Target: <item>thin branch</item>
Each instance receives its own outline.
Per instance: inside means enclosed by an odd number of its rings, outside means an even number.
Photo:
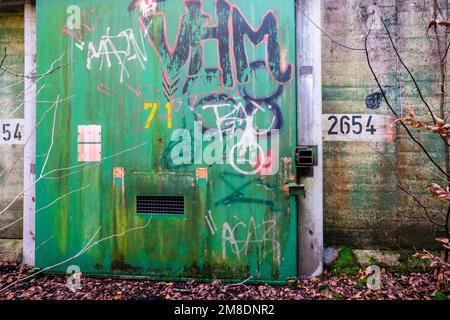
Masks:
[[[29,135],[27,139],[24,144],[24,146],[28,144],[31,138],[32,137],[39,126],[44,119],[46,115],[56,105],[53,101],[53,105],[48,108],[44,113],[38,122],[33,129],[33,130]],[[20,154],[16,157],[15,161],[12,166],[8,173],[8,174],[4,182],[0,191],[0,194],[4,189],[11,173],[20,158],[23,156],[24,148],[22,148],[22,150]],[[63,100],[67,100],[72,98],[75,96],[70,97]],[[3,176],[3,171],[2,174]]]
[[[0,87],[0,91],[1,90],[9,89],[23,83],[24,82],[23,78],[22,80],[20,80],[11,84],[8,85],[4,87]]]
[[[27,91],[35,85],[42,79],[44,79],[45,76],[50,74],[57,70],[58,69],[53,70],[56,63],[60,61],[63,57],[65,53],[64,51],[63,54],[51,63],[51,64],[48,70],[39,76],[37,80],[32,84],[28,87],[23,90],[13,98],[6,102],[2,106],[2,113],[6,110],[8,106],[21,98],[21,97],[26,95]],[[20,102],[24,102],[26,101],[22,101]]]
[[[365,50],[367,62],[370,70],[385,101],[388,107],[395,116],[399,118],[398,114],[393,108],[389,101],[383,88],[382,87],[380,82],[372,66],[367,45],[369,34],[370,36],[370,29],[365,38]],[[442,173],[447,177],[450,177],[450,176],[431,156],[427,150],[412,134],[408,128],[403,121],[399,121],[402,125],[406,131],[409,137],[420,147],[427,157],[439,170]]]
[[[0,215],[4,214],[21,196],[35,185],[41,180],[47,176],[52,174],[56,172],[66,171],[77,168],[98,165],[102,163],[106,160],[117,156],[124,153],[141,147],[149,143],[145,142],[139,145],[119,152],[110,156],[109,156],[102,158],[100,162],[92,163],[88,163],[88,162],[77,165],[72,166],[70,167],[60,168],[54,169],[42,175],[32,183],[28,186],[13,199],[5,208],[0,211]]]
[[[7,56],[7,49],[5,46],[4,51],[4,55],[1,61],[0,62],[0,69],[2,68]]]
[[[445,231],[447,239],[450,239],[450,232],[449,228],[450,220],[450,204],[447,210],[446,218]],[[449,251],[447,248],[445,251],[445,261],[448,262],[449,260]]]
[[[357,48],[351,47],[347,45],[341,43],[334,39],[331,35],[326,32],[310,17],[302,10],[300,8],[299,10],[303,16],[305,16],[315,27],[333,43],[343,48],[354,51],[363,51],[366,49],[362,48]],[[298,8],[299,6],[297,2],[296,1],[295,7]]]
[[[83,190],[91,186],[90,184],[75,190],[73,190],[57,198],[53,201],[47,205],[35,211],[35,215],[44,210],[48,208],[57,202],[66,197],[67,197],[72,194]],[[0,231],[2,231],[14,225],[23,220],[23,217],[20,217],[11,223],[5,226],[0,228]]]
[[[57,198],[53,201],[47,205],[43,207],[36,210],[35,213],[36,214],[48,208],[57,202],[66,197],[74,193],[76,193],[88,188],[92,185],[89,184],[75,190],[73,190]]]
[[[19,100],[22,102],[21,97],[26,95],[26,93],[35,85],[33,84],[24,89],[20,92],[14,97],[6,101],[1,104],[2,109],[0,112],[3,113],[7,110],[9,106]]]
[[[433,224],[437,226],[442,227],[446,226],[446,224],[444,223],[439,223],[433,220],[430,215],[426,206],[422,204],[422,202],[413,194],[406,189],[401,183],[401,181],[398,173],[394,168],[394,172],[396,176],[398,182],[397,185],[402,191],[413,199],[423,210],[428,220]]]
[[[405,194],[413,198],[414,201],[418,203],[421,208],[424,209],[425,216],[434,224],[438,226],[445,226],[445,224],[443,223],[435,222],[430,216],[428,210],[428,208],[424,205],[422,203],[412,192],[406,190],[404,185],[402,185],[401,180],[398,173],[396,169],[396,164],[390,159],[386,156],[381,154],[379,155],[383,157],[383,163],[387,164],[391,167],[395,174],[398,182],[396,184],[401,190],[405,192]],[[434,175],[439,178],[446,182],[447,182],[447,179],[439,175],[438,174],[428,170],[423,167],[419,167],[417,171],[421,171]],[[365,143],[366,147],[367,146],[373,150],[377,153],[379,153],[377,149],[376,149],[368,143]]]
[[[399,61],[405,69],[409,75],[413,82],[415,86],[421,100],[424,104],[428,110],[431,116],[434,123],[436,124],[436,120],[432,110],[428,103],[427,103],[425,99],[415,78],[410,70],[406,65],[401,57],[396,46],[394,42],[391,34],[383,18],[380,15],[380,18],[383,24],[390,41],[393,49]]]
[[[142,226],[130,228],[122,232],[105,237],[91,244],[91,243],[95,238],[100,231],[102,227],[99,227],[92,237],[89,240],[85,247],[84,247],[77,253],[71,257],[67,258],[67,259],[53,265],[40,270],[24,278],[16,280],[16,281],[1,289],[0,294],[13,286],[18,283],[36,276],[37,275],[44,272],[64,264],[79,257],[89,250],[93,247],[101,243],[110,239],[123,236],[128,233],[132,231],[142,230],[147,228],[150,224],[152,220],[152,217],[150,217],[146,224]]]
[[[20,74],[12,71],[0,65],[0,70],[2,70],[17,77],[32,79],[41,78],[45,76],[53,73],[59,69],[65,66],[70,65],[68,64],[61,65],[54,67],[57,61],[58,63],[64,57],[65,53],[65,50],[60,57],[53,62],[49,70],[41,74],[35,75],[30,75]],[[6,47],[5,50],[5,55],[4,60],[6,57]]]
[[[446,61],[446,57],[447,59],[448,52],[450,48],[450,41],[446,48],[443,58],[441,60],[441,64],[444,64]]]
[[[36,276],[37,275],[41,273],[51,269],[68,262],[76,258],[82,254],[83,254],[90,244],[101,230],[101,227],[99,227],[92,237],[89,240],[85,247],[82,248],[78,253],[71,257],[63,261],[43,269],[28,276],[24,278],[20,279],[19,279],[5,287],[0,290],[0,293],[7,290],[9,288],[20,282]]]
[[[228,286],[238,286],[243,285],[252,279],[253,279],[253,275],[251,275],[251,276],[244,280],[238,283],[231,284]]]
[[[27,101],[24,100],[23,102],[12,111],[5,117],[5,119],[9,119],[21,108],[22,108]],[[41,90],[47,86],[45,85],[44,85],[38,90],[39,91],[35,94],[38,95]],[[60,102],[62,102],[65,100],[60,100]],[[54,102],[53,100],[52,104]]]
[[[53,147],[54,141],[54,134],[56,123],[56,119],[59,101],[60,96],[58,95],[55,103],[53,120],[51,134],[51,141],[49,149],[48,149],[46,157],[43,165],[41,170],[39,178],[41,178],[42,177],[49,158]]]

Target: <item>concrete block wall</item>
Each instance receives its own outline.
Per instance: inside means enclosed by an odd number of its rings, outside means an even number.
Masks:
[[[7,56],[3,66],[16,73],[23,74],[24,66],[24,31],[23,12],[0,12],[0,61],[4,55],[4,48],[6,48]],[[23,190],[23,145],[8,145],[0,141],[0,205],[1,211],[10,204],[13,199]],[[22,228],[22,219],[23,202],[19,198],[7,211],[0,215],[0,255],[3,260],[16,260],[21,250]],[[9,73],[0,71],[0,119],[23,119],[23,94],[24,89],[23,78]],[[0,125],[0,140],[3,136],[3,127]]]
[[[440,229],[431,224],[411,197],[400,190],[399,184],[430,206],[431,215],[440,216],[446,211],[441,204],[434,201],[428,202],[429,194],[425,187],[431,181],[443,183],[442,179],[433,175],[438,173],[401,127],[397,125],[395,141],[377,142],[360,141],[356,142],[324,142],[324,233],[325,245],[346,245],[358,248],[417,248],[435,246],[434,237],[439,235]],[[427,26],[432,14],[432,1],[354,0],[324,0],[322,28],[336,41],[354,49],[363,49],[365,36],[371,29],[368,44],[372,64],[396,112],[406,117],[409,106],[425,121],[431,121],[406,71],[400,63],[392,47],[379,16],[383,17],[393,37],[394,42],[403,60],[410,68],[428,102],[437,110],[439,105],[439,59],[436,54],[431,30],[427,35]],[[366,97],[374,93],[380,92],[368,67],[365,51],[345,48],[333,42],[324,34],[322,47],[323,69],[323,114],[354,114],[393,115],[383,101],[378,109],[369,109],[365,102]],[[435,159],[443,164],[443,146],[438,136],[420,133],[413,129]],[[442,8],[446,8],[445,1],[441,1]]]

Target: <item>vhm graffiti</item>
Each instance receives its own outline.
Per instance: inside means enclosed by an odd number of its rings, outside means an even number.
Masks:
[[[203,5],[201,0],[183,0],[186,10],[179,22],[179,27],[176,41],[172,47],[168,44],[166,26],[166,16],[162,13],[158,13],[154,16],[140,16],[140,27],[145,30],[149,41],[159,54],[163,65],[171,77],[177,74],[184,65],[189,64],[188,76],[197,76],[203,66],[203,55],[201,43],[205,40],[215,40],[218,44],[218,53],[220,64],[219,70],[222,84],[226,87],[233,87],[232,70],[233,61],[237,74],[237,81],[240,82],[245,78],[244,74],[250,65],[246,54],[245,43],[246,37],[255,47],[265,41],[267,55],[265,65],[269,70],[272,76],[278,83],[287,83],[292,77],[293,67],[282,60],[279,43],[278,24],[276,15],[270,11],[263,17],[260,25],[255,30],[240,11],[238,7],[231,4],[226,0],[216,0],[216,15],[218,23],[210,27],[211,16],[203,11]],[[160,32],[152,33],[147,30],[150,21],[156,17],[163,20]],[[135,7],[130,5],[130,10]]]

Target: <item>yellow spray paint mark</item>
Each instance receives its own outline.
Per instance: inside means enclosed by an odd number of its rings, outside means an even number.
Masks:
[[[152,109],[150,113],[146,123],[145,126],[146,129],[150,127],[152,121],[156,113],[158,106],[158,104],[156,103],[145,103],[144,106],[144,110]]]
[[[168,114],[168,128],[171,129],[172,127],[172,105],[169,101],[166,105],[166,107]]]
[[[158,108],[158,104],[156,103],[144,103],[144,110],[152,109],[145,125],[145,129],[149,128]],[[168,128],[171,129],[172,127],[172,105],[169,101],[166,105],[168,122],[167,123]]]

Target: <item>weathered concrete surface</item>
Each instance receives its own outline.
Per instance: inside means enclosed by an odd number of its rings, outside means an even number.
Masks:
[[[370,264],[374,261],[376,261],[383,264],[383,265],[396,266],[400,265],[399,258],[400,260],[400,253],[393,253],[385,252],[378,250],[353,250],[359,262],[364,265]]]
[[[23,145],[5,145],[0,142],[0,208],[2,212],[23,189]],[[7,51],[7,56],[3,66],[19,74],[23,74],[24,54],[23,40],[24,36],[23,16],[23,12],[0,12],[0,60],[4,55],[4,47]],[[5,119],[10,118],[19,119],[23,118],[23,96],[20,94],[24,91],[23,78],[7,73],[2,74],[0,71],[0,119]],[[21,197],[4,213],[0,215],[0,239],[22,239],[22,215],[23,207]]]
[[[389,250],[381,250],[355,249],[351,251],[353,251],[357,259],[359,264],[363,266],[367,266],[373,264],[379,264],[383,266],[394,267],[402,266],[401,255],[402,255],[401,251]],[[339,251],[344,248],[340,246],[330,247],[324,248],[323,262],[326,266],[330,266],[338,257]],[[410,255],[412,260],[412,254],[408,253],[408,257]]]
[[[22,240],[14,239],[0,239],[0,261],[7,262],[15,262],[13,263],[21,262],[22,250]]]
[[[428,172],[437,172],[430,163],[408,137],[402,128],[397,127],[396,142],[324,142],[324,237],[326,245],[344,245],[359,248],[387,248],[430,247],[435,246],[434,238],[441,232],[428,221],[413,199],[400,190],[395,172],[397,171],[401,185],[425,202],[429,199],[425,186],[437,178]],[[437,56],[433,51],[432,41],[427,37],[426,28],[429,21],[426,16],[431,17],[432,1],[404,1],[382,0],[375,5],[370,0],[324,0],[322,28],[335,40],[355,49],[364,48],[364,38],[370,28],[369,51],[373,66],[395,110],[405,116],[409,106],[413,106],[419,116],[427,114],[410,79],[396,57],[379,17],[383,17],[387,24],[402,58],[409,67],[417,80],[427,101],[434,107],[438,107],[438,82],[439,73]],[[366,62],[365,51],[348,49],[333,43],[324,34],[322,47],[323,65],[323,114],[358,113],[392,115],[385,102],[377,109],[367,109],[364,98],[379,91]],[[439,162],[443,159],[442,147],[438,137],[419,134],[422,141]],[[438,203],[430,204],[430,213],[436,217],[442,214]]]
[[[0,0],[0,10],[3,11],[19,11],[23,10],[24,0]]]

